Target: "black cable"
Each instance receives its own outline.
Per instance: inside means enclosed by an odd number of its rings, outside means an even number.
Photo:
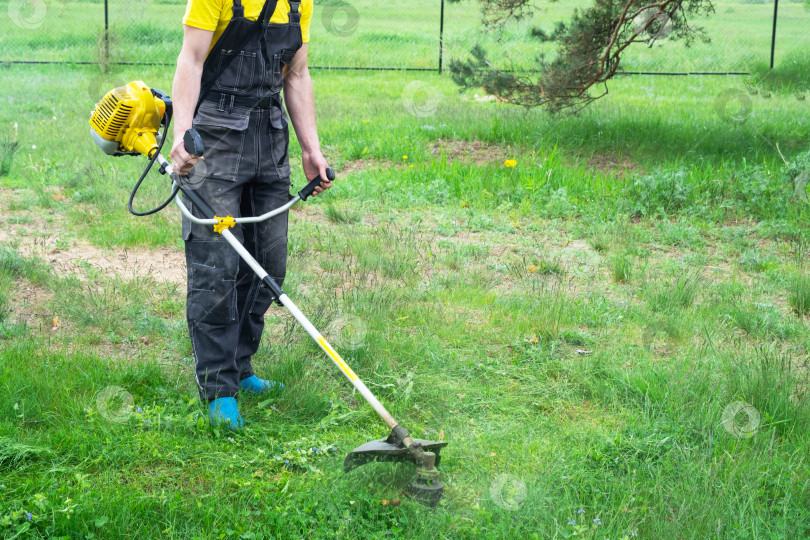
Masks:
[[[133,215],[140,216],[146,216],[154,214],[160,211],[170,204],[178,193],[179,187],[174,185],[171,196],[157,207],[145,212],[139,212],[133,209],[133,205],[134,199],[143,181],[157,159],[166,140],[169,122],[165,122],[160,144],[150,159],[149,163],[131,192],[128,203],[128,209]]]

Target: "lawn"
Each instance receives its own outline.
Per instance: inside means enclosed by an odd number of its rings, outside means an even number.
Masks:
[[[450,441],[440,465],[446,496],[435,510],[414,503],[403,492],[413,467],[376,463],[344,474],[342,457],[362,442],[388,435],[382,423],[283,308],[271,308],[265,339],[253,363],[260,375],[286,382],[285,392],[239,402],[248,428],[237,434],[212,428],[196,392],[185,320],[185,280],[179,214],[174,208],[144,219],[128,215],[125,200],[146,160],[105,157],[90,141],[87,119],[101,92],[135,78],[166,91],[171,87],[172,69],[130,66],[102,76],[94,66],[1,66],[0,199],[5,225],[0,231],[0,536],[23,538],[563,538],[801,538],[810,536],[810,402],[808,396],[810,345],[810,207],[794,189],[810,171],[810,113],[787,63],[764,81],[781,81],[772,87],[751,86],[745,77],[622,77],[612,82],[608,96],[576,116],[562,117],[506,106],[457,89],[447,77],[429,73],[314,72],[320,137],[339,178],[332,189],[292,210],[286,290],[398,420],[416,436]],[[165,179],[152,175],[136,205],[142,208],[168,195]],[[294,165],[293,181],[300,189],[303,173]],[[300,160],[300,148],[291,143],[292,161]]]
[[[174,63],[182,33],[181,22],[186,4],[185,0],[141,0],[137,2],[110,0],[108,7],[109,36],[104,40],[104,3],[99,1],[51,0],[0,0],[0,12],[23,24],[7,24],[0,38],[0,61],[62,61],[96,63],[101,49],[107,47],[110,62]],[[427,70],[438,69],[441,4],[440,0],[415,0],[411,2],[380,0],[369,6],[338,0],[317,1],[311,25],[310,59],[312,65],[323,67],[402,68]],[[695,18],[694,26],[704,28],[708,42],[697,41],[691,47],[669,42],[664,37],[651,47],[639,46],[628,52],[622,63],[626,71],[680,72],[685,71],[748,72],[768,66],[773,26],[773,7],[771,2],[740,3],[727,0],[714,0],[715,11],[712,16]],[[530,70],[539,53],[553,54],[553,46],[539,43],[532,35],[539,30],[550,34],[558,22],[567,19],[575,8],[590,5],[589,1],[539,2],[535,11],[521,21],[508,25],[502,32],[487,34],[480,29],[480,10],[469,0],[444,4],[443,57],[445,68],[449,59],[466,55],[476,43],[494,51],[503,43],[508,43],[508,57],[498,65]],[[779,6],[775,59],[787,63],[798,58],[807,64],[806,36],[810,15],[801,2],[783,2]],[[58,32],[48,31],[55,23],[60,27]]]

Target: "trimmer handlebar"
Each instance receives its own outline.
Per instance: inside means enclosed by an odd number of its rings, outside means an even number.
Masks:
[[[195,128],[191,128],[185,132],[183,140],[186,151],[193,157],[202,157],[204,154],[204,149],[201,137]],[[319,175],[313,179],[303,188],[297,193],[301,200],[306,201],[309,196],[311,196],[323,180]],[[336,178],[335,171],[331,168],[326,168],[326,176],[330,182]]]
[[[298,196],[299,196],[301,200],[306,201],[307,198],[314,193],[315,188],[318,187],[323,180],[319,175],[313,179],[303,188],[298,192]],[[332,168],[326,167],[326,174],[329,181],[335,180],[335,173]]]
[[[181,190],[197,209],[203,217],[194,216],[183,203],[179,197],[174,200],[184,216],[196,224],[219,226],[223,223],[231,224],[254,223],[261,222],[286,211],[300,200],[306,200],[323,181],[320,175],[310,181],[289,202],[260,216],[244,217],[232,217],[222,218],[215,216],[214,210],[195,192],[195,188],[184,184],[182,179],[175,179],[175,188]],[[204,152],[202,140],[198,132],[193,128],[186,131],[183,138],[185,148],[188,153],[195,157],[202,157]],[[162,155],[158,154],[157,158],[161,173],[173,172],[171,165]],[[326,167],[326,174],[328,181],[334,180],[336,176],[334,169]]]

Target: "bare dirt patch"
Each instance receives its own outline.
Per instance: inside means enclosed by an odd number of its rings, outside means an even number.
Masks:
[[[600,154],[596,153],[586,160],[586,166],[591,169],[607,174],[611,174],[620,178],[626,175],[631,175],[645,172],[643,168],[632,160],[627,156],[620,155]]]
[[[88,264],[107,275],[126,278],[149,277],[157,281],[183,285],[186,281],[185,255],[181,251],[169,248],[160,248],[148,250],[140,249],[135,250],[123,248],[119,250],[108,250],[85,244],[72,247],[64,251],[53,251],[42,257],[58,271],[78,273]]]
[[[449,139],[440,139],[431,143],[431,152],[438,158],[444,157],[448,162],[457,161],[473,164],[480,166],[492,165],[501,163],[510,156],[512,151],[511,147],[478,141],[453,140]]]
[[[57,319],[54,324],[53,314],[46,306],[53,297],[53,293],[47,289],[20,279],[16,284],[14,291],[14,301],[10,303],[11,314],[10,319],[16,323],[23,323],[32,328],[38,328],[50,330],[54,327],[58,328],[61,323]]]
[[[373,159],[358,159],[354,160],[349,160],[344,162],[337,172],[341,175],[347,175],[363,171],[367,169],[374,169],[384,167],[390,167],[392,164],[386,161]]]
[[[316,225],[321,225],[325,227],[334,226],[329,220],[324,211],[320,206],[301,204],[290,208],[290,215],[293,219],[289,220],[292,226],[297,221],[310,223]],[[294,228],[291,227],[290,234],[293,237],[295,233]]]
[[[59,274],[74,274],[81,279],[90,277],[97,271],[106,276],[127,279],[149,277],[156,281],[183,285],[186,279],[185,258],[183,252],[172,248],[140,249],[123,248],[117,249],[104,249],[73,239],[69,243],[65,248],[58,235],[31,237],[21,236],[17,248],[24,257],[37,257],[43,260]],[[0,231],[0,241],[5,241],[4,234]]]
[[[71,238],[66,240],[61,233],[67,229],[64,217],[53,213],[50,221],[45,221],[39,214],[27,211],[10,212],[0,207],[6,215],[10,214],[17,219],[7,223],[0,230],[0,243],[14,246],[24,257],[40,257],[56,271],[63,274],[72,273],[81,278],[93,273],[94,269],[107,276],[125,278],[150,277],[160,282],[184,284],[186,279],[184,252],[173,248],[139,249],[116,248],[112,249],[99,248],[84,241]],[[8,201],[15,197],[11,190],[1,189],[0,201]]]

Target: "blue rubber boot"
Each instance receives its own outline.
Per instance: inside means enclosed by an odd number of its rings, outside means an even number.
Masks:
[[[283,383],[261,379],[254,375],[250,376],[250,377],[243,379],[239,382],[239,387],[241,391],[256,394],[264,394],[273,389],[283,390],[285,386]]]
[[[236,398],[232,397],[226,397],[217,399],[210,402],[209,409],[210,417],[212,422],[215,426],[219,426],[223,425],[231,429],[240,429],[244,427],[244,423],[242,418],[238,411]]]

